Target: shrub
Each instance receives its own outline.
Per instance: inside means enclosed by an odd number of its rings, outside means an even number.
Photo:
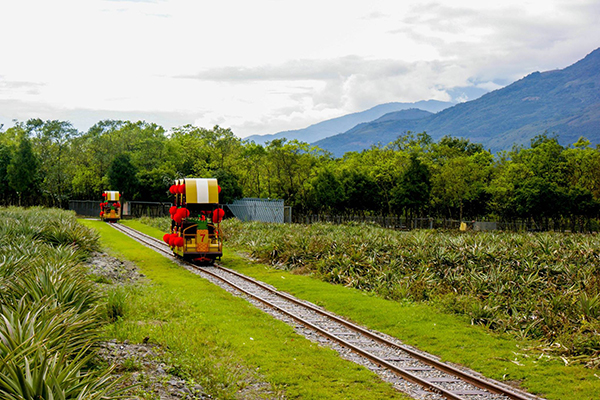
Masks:
[[[106,315],[109,321],[113,322],[117,320],[125,315],[127,295],[126,290],[122,287],[117,287],[112,289],[108,293],[106,307]]]

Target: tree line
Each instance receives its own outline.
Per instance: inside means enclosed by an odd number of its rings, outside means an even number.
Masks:
[[[588,225],[600,215],[600,145],[593,146],[585,137],[566,147],[559,144],[557,137],[543,133],[531,140],[530,146],[514,146],[511,150],[493,154],[481,145],[465,139],[447,136],[435,142],[425,133],[404,133],[387,146],[375,146],[361,152],[348,152],[340,159],[317,147],[295,140],[275,139],[263,146],[237,138],[231,130],[216,126],[210,129],[186,125],[167,131],[154,123],[110,120],[100,121],[85,132],[79,132],[67,121],[31,119],[0,132],[0,204],[39,205],[65,207],[70,199],[99,199],[103,190],[120,190],[126,200],[170,201],[168,189],[174,179],[184,177],[216,177],[223,188],[221,202],[226,204],[239,197],[279,198],[292,207],[295,214],[314,213],[356,215],[385,215],[458,219],[532,220],[543,228],[559,221],[575,226]]]

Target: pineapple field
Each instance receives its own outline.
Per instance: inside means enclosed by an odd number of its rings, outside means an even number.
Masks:
[[[0,394],[7,399],[110,399],[119,397],[123,389],[118,380],[111,376],[111,368],[95,363],[94,345],[100,341],[101,328],[106,320],[106,312],[98,292],[80,264],[90,252],[98,248],[98,235],[94,231],[79,224],[73,214],[65,211],[36,208],[26,210],[15,208],[0,209]]]
[[[473,324],[483,325],[494,331],[507,333],[516,337],[532,339],[548,352],[572,362],[596,368],[600,365],[600,236],[596,234],[477,232],[462,233],[458,232],[422,231],[400,232],[362,224],[336,225],[325,224],[299,225],[252,223],[228,220],[223,224],[227,244],[246,249],[253,258],[278,268],[300,274],[309,274],[328,282],[371,292],[390,300],[431,303],[446,312],[464,315]]]

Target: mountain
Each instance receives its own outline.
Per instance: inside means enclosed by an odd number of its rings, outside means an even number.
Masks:
[[[358,151],[377,144],[385,145],[407,131],[428,133],[435,141],[446,135],[467,138],[493,151],[508,149],[514,144],[528,144],[534,136],[546,132],[550,135],[557,134],[562,145],[574,143],[582,135],[593,143],[600,143],[600,49],[596,49],[583,59],[565,69],[542,72],[535,72],[501,89],[490,92],[475,100],[459,104],[421,119],[381,119],[358,125],[343,133],[320,140],[314,144],[333,153],[339,157],[348,151]]]
[[[253,141],[258,144],[264,144],[265,142],[280,138],[287,138],[288,140],[297,139],[304,142],[313,142],[334,135],[345,132],[358,124],[374,120],[379,118],[388,113],[397,111],[417,108],[418,109],[428,111],[432,113],[438,112],[453,105],[453,103],[432,100],[410,103],[403,103],[395,102],[382,104],[361,112],[354,113],[321,122],[302,129],[279,132],[274,134],[258,135],[248,136],[245,140]]]
[[[429,116],[433,115],[433,113],[425,110],[414,108],[410,109],[392,112],[385,114],[381,117],[371,122],[377,122],[396,121],[403,120],[420,119]]]

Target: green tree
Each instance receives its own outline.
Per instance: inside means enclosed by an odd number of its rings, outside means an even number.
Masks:
[[[259,198],[267,195],[267,177],[268,165],[267,152],[264,147],[253,142],[244,142],[243,149],[240,154],[239,165],[239,169],[240,182],[247,197],[254,197]]]
[[[427,150],[424,157],[431,169],[432,185],[431,211],[436,215],[463,220],[466,216],[473,218],[486,215],[488,208],[487,204],[490,198],[489,187],[494,171],[494,157],[479,144],[471,143],[468,139],[445,136],[437,143],[432,143]]]
[[[566,173],[569,186],[584,189],[590,192],[596,199],[600,200],[600,147],[592,148],[589,140],[582,137],[574,144],[572,148],[565,149],[563,153],[566,167]]]
[[[495,206],[497,209],[499,204],[504,208],[503,217],[524,219],[534,221],[538,228],[547,228],[550,219],[556,220],[568,212],[567,208],[568,180],[568,170],[563,147],[559,144],[557,138],[541,134],[532,139],[530,148],[515,147],[506,154],[506,158],[503,162],[496,181],[492,186]],[[501,191],[495,187],[496,182],[500,182]]]
[[[485,150],[481,144],[473,143],[468,139],[449,136],[443,136],[440,140],[434,147],[435,147],[439,157],[450,158],[455,157],[460,155],[471,156],[478,153],[484,152]]]
[[[309,185],[307,185],[316,167],[321,163],[332,158],[329,154],[324,152],[316,147],[294,140],[289,142],[285,139],[276,139],[268,143],[266,150],[268,155],[267,184],[267,191],[268,197],[284,199],[285,203],[304,211],[308,203],[307,198]]]
[[[400,180],[400,178],[407,167],[409,155],[404,151],[397,151],[387,148],[372,147],[372,148],[359,154],[351,154],[344,158],[344,162],[351,162],[357,170],[363,169],[368,172],[371,180],[375,182],[379,203],[378,207],[381,213],[389,214],[393,214],[394,202],[394,188]]]
[[[381,201],[380,194],[376,182],[366,171],[352,169],[342,171],[341,183],[344,196],[344,207],[347,212],[358,212],[364,215],[368,211],[374,212],[378,211]]]
[[[566,194],[565,209],[564,213],[569,215],[571,220],[571,231],[582,231],[586,230],[591,231],[588,222],[591,218],[597,217],[600,212],[600,201],[596,199],[588,189],[576,186],[570,188],[568,193]]]
[[[73,180],[73,191],[81,197],[96,198],[99,191],[107,189],[110,185],[108,172],[116,157],[122,154],[128,154],[130,163],[135,167],[137,183],[136,193],[128,192],[128,198],[151,200],[168,200],[166,189],[173,178],[179,176],[177,168],[179,161],[178,145],[166,137],[164,129],[157,125],[141,121],[135,122],[106,120],[98,123],[92,127],[82,136],[74,139],[73,146],[81,150],[74,157],[75,170]]]
[[[435,196],[435,201],[437,206],[448,211],[448,215],[452,218],[452,209],[458,209],[458,219],[463,220],[465,212],[465,205],[472,205],[474,209],[468,209],[467,215],[471,217],[475,217],[479,214],[484,214],[486,209],[480,210],[481,206],[475,207],[481,199],[487,200],[487,187],[491,178],[491,167],[493,158],[490,153],[483,151],[469,156],[467,155],[456,156],[446,161],[438,167],[437,173],[434,180],[434,187],[433,192]]]
[[[136,200],[138,197],[138,186],[139,184],[137,176],[137,168],[132,164],[130,154],[124,153],[115,157],[114,160],[110,166],[107,174],[110,190],[118,190],[122,196],[126,197],[130,200]]]
[[[223,169],[219,169],[213,172],[213,178],[216,178],[221,189],[221,193],[219,195],[219,202],[222,204],[230,204],[235,200],[243,197],[243,191],[237,177],[232,173]]]
[[[563,188],[559,187],[556,183],[545,179],[541,177],[536,176],[516,185],[513,208],[518,216],[525,219],[531,218],[533,220],[538,222],[538,228],[548,229],[549,218],[557,218],[568,211],[568,200]]]
[[[216,126],[212,130],[186,125],[182,127],[174,128],[171,136],[171,140],[175,145],[178,156],[179,163],[177,166],[181,175],[186,176],[206,176],[211,174],[211,171],[222,169],[235,172],[242,149],[241,139],[237,138],[230,129],[227,129]]]
[[[11,161],[10,150],[8,146],[0,142],[0,202],[5,205],[9,203],[9,199],[11,194],[9,183],[8,167]]]
[[[138,182],[136,198],[145,200],[146,201],[163,201],[165,202],[172,201],[172,194],[169,193],[168,189],[176,177],[175,169],[171,163],[167,162],[161,166],[148,170],[139,170],[136,177]]]
[[[430,171],[426,165],[420,161],[416,153],[411,152],[408,167],[402,175],[397,186],[392,190],[393,200],[393,205],[399,208],[407,210],[408,218],[413,218],[422,213],[429,203],[431,191]]]
[[[534,176],[540,177],[550,182],[553,182],[560,186],[567,185],[567,166],[564,151],[564,147],[559,144],[557,137],[549,137],[545,134],[541,134],[531,139],[531,147],[528,149],[520,149],[520,151],[512,150],[511,157],[513,162],[524,164],[530,169]]]
[[[38,193],[39,176],[38,175],[39,162],[37,157],[33,151],[30,139],[24,133],[21,137],[17,150],[13,155],[7,169],[9,187],[17,193],[19,206],[24,205],[23,200],[29,200],[26,204],[35,204],[33,199]]]
[[[309,208],[317,212],[339,212],[344,201],[344,195],[342,186],[339,180],[329,168],[324,168],[313,178],[309,196],[308,195],[310,203]]]
[[[46,199],[47,203],[55,207],[63,207],[71,194],[73,169],[70,161],[71,145],[71,140],[80,134],[77,130],[73,128],[70,122],[54,120],[44,122],[40,119],[30,119],[23,125],[24,129],[33,140],[35,149],[40,161],[40,173],[41,179],[40,188]]]

